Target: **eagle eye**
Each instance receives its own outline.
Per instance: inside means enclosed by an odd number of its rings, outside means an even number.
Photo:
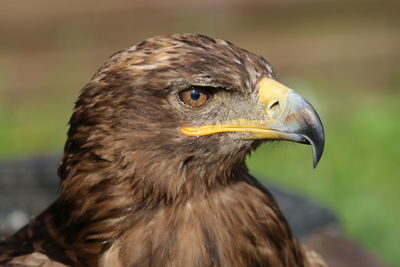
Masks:
[[[179,93],[179,98],[180,100],[185,106],[190,107],[200,107],[204,105],[209,99],[211,94],[204,89],[199,87],[193,86],[189,88],[184,90]]]

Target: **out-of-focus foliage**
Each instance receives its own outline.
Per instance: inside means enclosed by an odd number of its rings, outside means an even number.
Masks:
[[[332,208],[342,221],[346,232],[392,265],[400,262],[400,255],[397,251],[400,235],[398,206],[400,202],[399,194],[400,152],[397,139],[400,135],[399,109],[400,105],[400,19],[398,12],[400,5],[398,1],[334,1],[305,0],[301,1],[191,1],[180,0],[152,2],[146,1],[93,1],[61,3],[47,0],[38,0],[33,2],[15,3],[9,1],[0,8],[0,118],[0,158],[6,159],[41,153],[61,153],[74,100],[97,67],[112,53],[150,36],[178,32],[196,32],[223,38],[266,57],[275,68],[281,81],[305,95],[320,113],[326,129],[326,148],[324,156],[316,170],[312,169],[310,147],[286,143],[269,143],[257,150],[248,160],[250,168],[254,174],[267,177],[277,183],[304,194]]]

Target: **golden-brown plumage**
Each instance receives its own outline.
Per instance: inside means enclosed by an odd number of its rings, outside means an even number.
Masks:
[[[76,104],[71,120],[63,159],[59,169],[60,183],[60,197],[50,207],[24,228],[0,244],[0,263],[8,265],[83,266],[325,266],[316,254],[303,249],[291,232],[287,223],[271,195],[256,179],[249,175],[243,159],[263,141],[242,132],[219,133],[196,137],[184,135],[180,129],[186,126],[197,127],[231,121],[238,118],[257,119],[264,109],[257,99],[258,84],[262,77],[275,78],[271,68],[264,59],[224,41],[200,35],[178,34],[172,36],[152,38],[112,56],[84,88]],[[196,91],[189,103],[196,101],[198,90],[209,98],[201,107],[190,107],[179,101],[179,92],[189,89]],[[317,138],[312,136],[308,142],[313,143]]]

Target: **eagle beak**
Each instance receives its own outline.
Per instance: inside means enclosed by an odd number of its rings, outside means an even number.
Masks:
[[[271,123],[269,129],[277,132],[278,139],[282,139],[311,145],[313,150],[313,166],[316,167],[323,153],[325,140],[323,126],[318,114],[308,101],[299,94],[274,80],[267,78],[262,78],[258,84],[259,92],[259,97],[265,108],[265,112],[267,119]]]
[[[310,103],[294,91],[272,79],[268,78],[262,78],[258,84],[258,95],[261,105],[263,116],[263,120],[236,119],[225,124],[200,126],[196,128],[190,127],[185,127],[181,128],[182,133],[189,136],[200,136],[225,132],[247,132],[252,134],[248,137],[244,139],[263,139],[286,140],[311,145],[313,150],[313,166],[316,167],[322,155],[324,148],[324,130],[320,118]]]

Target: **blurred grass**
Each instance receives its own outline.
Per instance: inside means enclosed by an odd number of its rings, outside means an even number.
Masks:
[[[267,143],[254,152],[248,160],[251,171],[259,177],[266,177],[276,183],[326,205],[336,212],[347,233],[393,266],[400,266],[399,244],[400,236],[399,188],[400,150],[396,140],[400,135],[400,64],[399,3],[394,1],[333,1],[317,4],[313,1],[279,4],[272,2],[264,6],[248,7],[223,6],[207,9],[207,5],[181,8],[182,2],[163,9],[138,9],[131,3],[110,4],[104,1],[94,5],[55,7],[49,0],[38,0],[44,8],[49,5],[53,8],[34,9],[28,5],[22,11],[19,5],[10,3],[0,10],[0,35],[4,37],[0,45],[0,160],[39,154],[61,153],[66,135],[68,119],[79,91],[102,62],[112,53],[149,36],[177,32],[199,32],[227,39],[240,46],[264,56],[275,66],[281,81],[303,94],[315,107],[321,116],[326,132],[326,149],[317,170],[312,169],[311,147],[296,144],[279,142]]]

